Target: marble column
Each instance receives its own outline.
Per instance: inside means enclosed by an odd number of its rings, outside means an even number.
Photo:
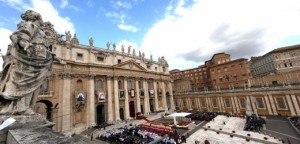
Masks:
[[[224,101],[223,97],[220,97],[221,104],[222,108],[222,112],[225,112],[226,110],[224,103]]]
[[[257,111],[257,109],[256,105],[257,101],[256,103],[256,98],[251,95],[250,94],[250,99],[253,111],[256,115]]]
[[[125,99],[125,120],[129,119],[130,118],[129,109],[129,103],[128,88],[128,79],[126,76],[124,79],[124,85]]]
[[[270,102],[272,110],[273,110],[273,114],[276,115],[278,114],[276,108],[276,104],[275,103],[272,95],[269,95]]]
[[[286,95],[287,102],[291,113],[291,116],[295,116],[295,110],[292,103],[290,95]]]
[[[234,101],[233,96],[230,96],[230,98],[232,106],[233,112],[236,113],[237,111],[236,110],[236,106]]]
[[[251,104],[252,103],[250,99],[250,96],[246,96],[246,114],[248,115],[252,115],[253,113],[253,108]]]
[[[198,110],[201,111],[202,111],[201,104],[200,103],[200,99],[199,96],[196,100],[198,106]]]
[[[165,90],[166,86],[165,88],[165,82],[163,81],[161,82],[162,90],[162,97],[163,107],[166,112],[168,109],[166,98],[166,88]]]
[[[148,114],[149,110],[148,112],[148,103],[149,103],[148,99],[147,99],[149,95],[147,87],[147,83],[146,85],[147,81],[144,79],[143,80],[144,95],[144,114]]]
[[[168,90],[170,94],[170,98],[171,108],[173,110],[175,110],[174,99],[173,94],[172,83],[170,82],[168,82]]]
[[[157,84],[155,80],[153,80],[154,92],[154,96],[155,100],[154,98],[155,104],[155,111],[158,111],[159,110],[158,105],[158,101],[157,88]]]
[[[293,94],[291,94],[292,101],[295,107],[296,113],[296,115],[300,115],[300,111],[298,102],[295,95]]]
[[[63,76],[63,84],[62,88],[63,92],[62,104],[61,109],[62,107],[62,115],[61,120],[62,118],[62,129],[61,131],[65,133],[70,131],[71,129],[71,98],[73,98],[75,97],[71,95],[71,77],[70,75],[67,75]]]
[[[237,96],[233,96],[235,103],[237,113],[240,113],[239,102],[238,104]]]
[[[220,98],[218,95],[217,99],[219,110],[219,112],[223,112],[221,103]]]
[[[96,122],[95,119],[96,121],[95,116],[95,95],[94,76],[90,75],[92,76],[89,76],[89,93],[88,91],[89,96],[87,96],[87,99],[89,99],[89,111],[87,117],[89,122],[88,126],[95,126]]]
[[[264,95],[264,97],[267,108],[269,115],[273,115],[273,114],[270,104],[269,100],[267,95]]]
[[[135,79],[136,94],[136,106],[137,112],[141,112],[141,107],[140,104],[141,106],[140,101],[140,94],[139,83],[139,79]]]
[[[107,77],[107,109],[108,109],[107,111],[108,117],[107,121],[110,122],[114,121],[113,120],[113,114],[112,109],[113,111],[112,98],[112,92],[111,85],[112,87],[111,82],[111,77]]]
[[[209,107],[208,98],[206,96],[205,99],[207,111],[210,111]]]
[[[116,77],[114,77],[114,106],[115,110],[114,108],[115,112],[115,121],[120,121],[120,114],[119,110],[120,112],[119,108],[120,110],[119,105],[119,95],[118,82],[118,78]]]

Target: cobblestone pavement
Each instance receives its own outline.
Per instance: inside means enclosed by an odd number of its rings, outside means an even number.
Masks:
[[[266,129],[262,130],[261,132],[266,134],[274,136],[278,138],[282,138],[283,139],[286,144],[287,142],[287,138],[289,138],[292,144],[300,144],[300,136],[296,131],[290,124],[287,119],[287,117],[277,116],[267,116],[266,121]]]

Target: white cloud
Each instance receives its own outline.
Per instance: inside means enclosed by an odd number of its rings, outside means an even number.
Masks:
[[[92,1],[90,0],[88,0],[87,3],[87,4],[89,7],[93,7],[94,5]]]
[[[61,0],[60,8],[65,8],[68,4],[68,0]]]
[[[131,3],[124,1],[117,1],[113,3],[113,7],[119,9],[117,8],[131,9],[132,7]]]
[[[9,35],[13,34],[11,33],[13,32],[9,30],[4,28],[0,28],[0,37],[1,41],[0,44],[1,54],[5,55],[7,50],[8,44],[12,43],[11,42],[9,38]],[[0,58],[0,71],[2,71],[2,66],[3,62],[2,58]]]
[[[136,32],[138,31],[138,27],[137,29],[136,27],[131,25],[119,24],[118,27],[119,29],[127,31]]]
[[[144,37],[141,45],[141,49],[146,52],[151,52],[156,57],[164,55],[169,63],[171,69],[177,68],[181,68],[185,69],[195,67],[202,64],[206,60],[210,59],[214,53],[225,52],[231,54],[233,59],[243,57],[249,58],[250,56],[263,54],[275,48],[280,41],[290,36],[300,35],[300,1],[294,0],[280,0],[276,1],[268,0],[263,1],[257,0],[249,0],[245,1],[235,0],[220,1],[216,0],[206,0],[196,1],[189,7],[185,6],[187,1],[181,0],[176,3],[171,3],[166,9],[165,17],[153,25]]]
[[[24,0],[0,0],[1,1],[5,2],[5,3],[14,8],[18,10],[19,11],[23,11],[24,9],[28,9],[29,7],[29,5],[25,3],[24,4]]]

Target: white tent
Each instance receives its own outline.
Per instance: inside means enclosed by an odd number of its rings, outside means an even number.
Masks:
[[[168,117],[173,117],[174,124],[177,125],[176,117],[184,117],[191,114],[191,113],[182,112],[180,113],[174,113],[167,116]]]

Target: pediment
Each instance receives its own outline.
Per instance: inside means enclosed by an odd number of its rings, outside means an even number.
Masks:
[[[148,71],[143,67],[141,66],[133,60],[128,60],[130,61],[126,61],[121,63],[114,66],[116,68],[128,69],[140,71]]]

